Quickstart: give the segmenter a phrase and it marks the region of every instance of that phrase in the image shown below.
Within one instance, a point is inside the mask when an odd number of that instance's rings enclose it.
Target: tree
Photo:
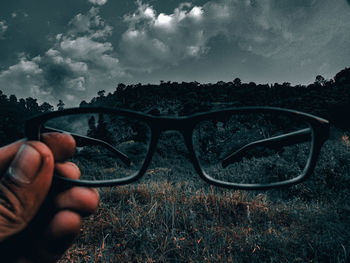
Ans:
[[[337,73],[335,77],[334,78],[335,83],[338,84],[350,84],[350,68],[346,68]]]
[[[317,75],[315,79],[315,80],[314,84],[320,86],[324,86],[326,82],[325,78],[323,76],[319,75]]]
[[[65,105],[63,101],[61,100],[60,99],[57,105],[58,109],[59,110],[63,110]]]
[[[240,78],[235,78],[233,81],[234,86],[240,86],[242,83]]]
[[[44,103],[40,105],[39,110],[42,112],[46,112],[53,111],[54,109],[54,107],[48,103],[46,102],[44,102]]]
[[[113,143],[113,137],[112,133],[108,130],[107,123],[104,118],[104,115],[101,113],[100,112],[96,129],[94,136],[95,135],[94,137],[109,143]],[[93,124],[92,122],[91,125]]]
[[[37,102],[37,99],[34,99],[30,97],[28,98],[26,98],[26,107],[28,111],[33,112],[39,112],[39,106]]]
[[[126,85],[122,83],[119,83],[117,87],[116,88],[115,92],[119,92],[123,91],[126,87]]]
[[[22,98],[20,99],[19,100],[19,101],[17,105],[18,105],[21,110],[25,110],[26,106],[26,103],[24,99]]]
[[[218,86],[224,86],[226,83],[223,81],[219,81],[215,84]]]
[[[292,87],[291,86],[291,83],[289,82],[283,82],[282,86],[283,84],[283,87],[288,88]]]
[[[7,96],[4,94],[3,93],[0,89],[0,102],[8,101],[7,100]]]
[[[252,88],[257,86],[255,82],[249,82],[248,86]]]
[[[91,116],[89,120],[88,121],[88,127],[89,127],[87,132],[87,136],[92,137],[96,137],[96,121],[94,116]]]
[[[79,107],[87,107],[90,105],[84,100],[80,103]]]
[[[101,90],[97,92],[97,95],[100,97],[104,97],[106,91],[105,90]]]
[[[16,96],[12,94],[11,96],[10,94],[9,101],[12,103],[17,103],[17,97]]]

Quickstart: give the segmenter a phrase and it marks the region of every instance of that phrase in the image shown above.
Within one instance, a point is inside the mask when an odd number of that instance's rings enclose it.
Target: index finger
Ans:
[[[72,157],[75,152],[76,146],[76,144],[74,138],[69,134],[67,134],[54,132],[52,133],[43,133],[41,136],[42,142],[44,142],[51,150],[53,154],[56,163],[57,162],[62,162],[71,157]]]

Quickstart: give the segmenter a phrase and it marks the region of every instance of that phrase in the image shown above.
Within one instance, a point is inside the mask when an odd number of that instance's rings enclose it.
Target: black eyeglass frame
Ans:
[[[25,134],[29,140],[40,140],[40,136],[42,125],[47,121],[51,119],[67,115],[95,113],[110,114],[132,118],[143,122],[148,125],[151,131],[151,138],[145,159],[138,173],[124,178],[97,181],[81,180],[75,180],[55,175],[54,178],[55,182],[68,186],[77,186],[96,187],[113,186],[129,184],[138,180],[144,175],[151,161],[159,138],[162,132],[168,130],[173,130],[178,131],[183,135],[185,143],[189,152],[189,157],[196,171],[203,180],[208,183],[216,186],[233,189],[252,190],[266,190],[272,188],[290,186],[301,182],[310,177],[316,164],[321,148],[324,143],[328,138],[330,125],[328,121],[322,118],[306,113],[289,109],[273,107],[239,107],[222,109],[185,116],[178,117],[156,116],[148,114],[124,109],[97,107],[84,107],[80,108],[72,108],[51,112],[41,114],[26,121],[25,126]],[[222,181],[211,177],[204,172],[195,153],[192,142],[193,130],[199,122],[208,119],[218,116],[224,113],[231,114],[249,113],[282,114],[297,117],[311,125],[311,149],[308,161],[301,175],[292,179],[284,181],[265,184],[240,184]]]

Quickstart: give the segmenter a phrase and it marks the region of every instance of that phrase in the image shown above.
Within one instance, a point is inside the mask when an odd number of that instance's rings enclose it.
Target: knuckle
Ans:
[[[72,162],[65,162],[63,163],[56,163],[55,165],[55,169],[57,173],[64,177],[70,178],[73,179],[77,179],[81,176],[81,172],[78,166]]]
[[[76,148],[76,144],[74,139],[70,134],[56,133],[45,133],[43,134],[42,135],[42,140],[51,150],[54,154],[55,155],[55,159],[61,161],[72,156],[75,152]]]
[[[51,151],[49,147],[45,144],[43,142],[35,141],[27,141],[26,143],[37,150],[40,154],[44,160],[53,160],[53,156]]]
[[[16,195],[11,189],[11,188],[2,182],[0,186],[0,218],[6,227],[13,230],[13,231],[18,230],[22,230],[27,223],[26,219],[23,212],[23,205],[20,201]]]

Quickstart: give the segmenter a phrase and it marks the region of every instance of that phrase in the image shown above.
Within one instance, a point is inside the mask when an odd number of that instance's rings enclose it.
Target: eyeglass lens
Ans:
[[[292,115],[259,113],[227,113],[218,114],[200,121],[195,125],[192,135],[192,142],[195,153],[203,172],[212,178],[226,182],[241,184],[261,184],[285,181],[299,176],[306,167],[312,149],[311,130],[309,124]],[[76,135],[77,149],[76,153],[72,159],[82,171],[81,179],[94,181],[124,178],[138,174],[145,160],[151,140],[151,130],[148,124],[138,119],[110,114],[94,113],[86,113],[63,116],[48,120],[44,125],[43,131],[63,131]]]
[[[193,144],[197,158],[204,172],[212,178],[226,182],[241,184],[264,184],[289,180],[301,175],[306,166],[310,155],[311,147],[311,129],[307,123],[297,118],[281,114],[265,114],[261,113],[243,114],[223,114],[201,122],[196,125],[193,134]]]

